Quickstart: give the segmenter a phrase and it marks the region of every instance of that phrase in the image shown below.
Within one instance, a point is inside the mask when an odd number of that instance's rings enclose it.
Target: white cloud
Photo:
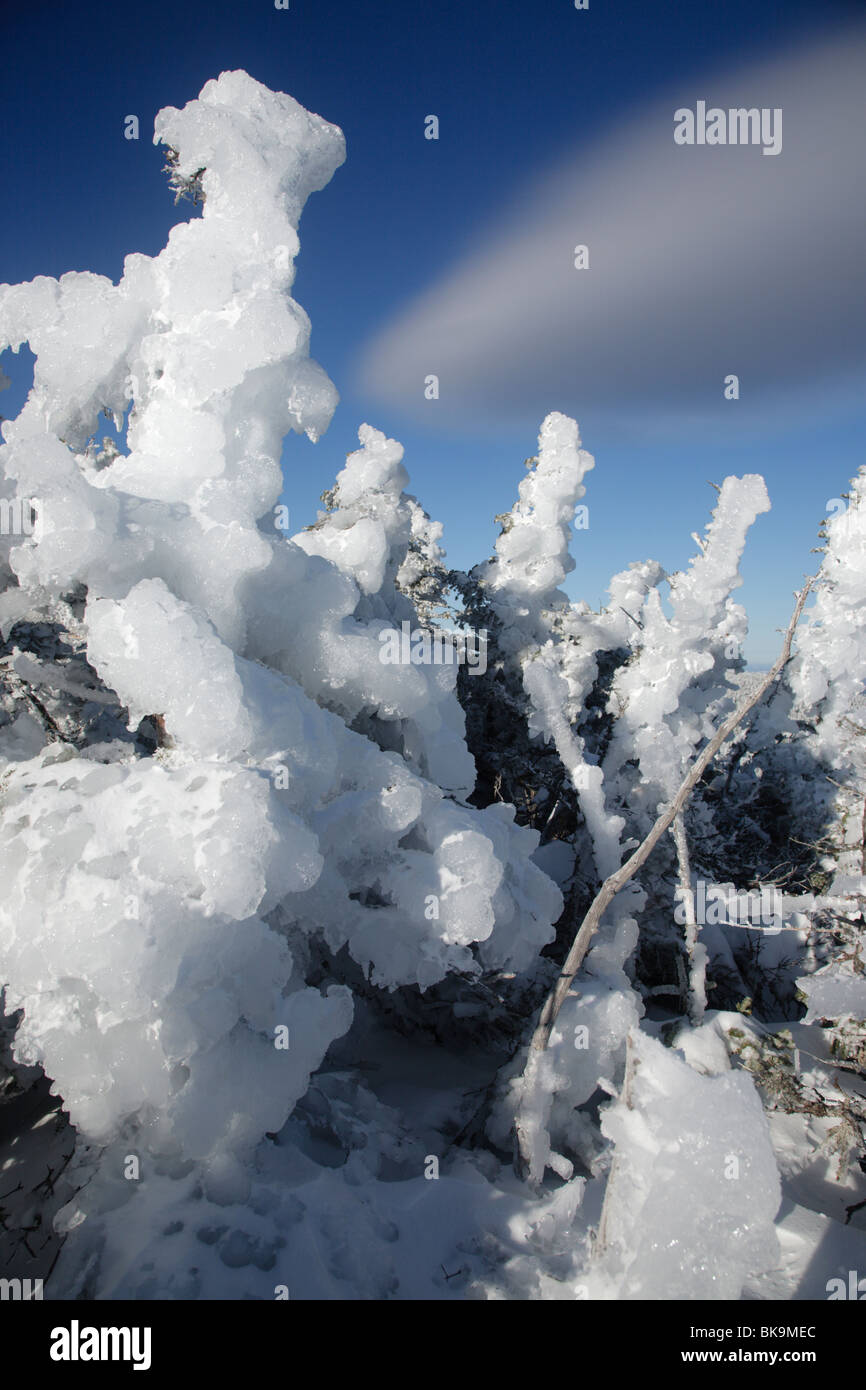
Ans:
[[[866,147],[862,120],[866,27],[861,25],[763,64],[683,81],[612,134],[576,154],[523,192],[518,211],[380,332],[362,353],[357,377],[364,392],[409,411],[487,426],[493,421],[538,420],[548,410],[624,409],[636,416],[697,418],[721,408],[723,376],[736,372],[742,385],[738,410],[804,390],[837,388],[865,358],[863,326],[866,316]],[[783,108],[783,148],[770,159],[756,146],[684,146],[673,143],[674,112],[702,100],[715,107]],[[433,372],[440,378],[441,398],[433,409],[423,396],[424,377]],[[574,247],[589,245],[590,269],[574,269]]]

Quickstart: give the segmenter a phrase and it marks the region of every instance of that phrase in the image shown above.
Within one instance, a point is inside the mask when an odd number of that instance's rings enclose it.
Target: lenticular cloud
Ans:
[[[800,389],[793,409],[803,411],[803,392],[844,373],[862,372],[863,277],[860,273],[866,158],[857,121],[866,51],[866,29],[858,23],[819,43],[813,38],[777,57],[742,67],[694,74],[636,112],[620,127],[600,136],[575,129],[573,154],[514,192],[514,200],[477,232],[471,251],[394,315],[361,349],[357,369],[359,384],[372,398],[431,423],[487,428],[492,420],[535,421],[552,398],[570,412],[629,409],[643,418],[705,415],[719,408],[723,378],[735,370],[751,387],[738,409],[764,408],[780,394]],[[778,158],[763,158],[759,147],[676,145],[674,113],[702,98],[708,107],[784,108],[785,143]],[[439,376],[441,394],[434,413],[425,407],[424,380],[430,372]],[[790,264],[804,266],[797,295],[790,294]],[[587,269],[574,269],[577,245],[588,248]]]

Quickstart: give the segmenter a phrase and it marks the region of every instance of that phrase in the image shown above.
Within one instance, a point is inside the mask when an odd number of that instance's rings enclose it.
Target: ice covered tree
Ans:
[[[744,668],[741,652],[747,630],[746,613],[730,596],[741,583],[739,567],[749,527],[770,504],[762,477],[726,478],[710,524],[688,569],[668,578],[670,616],[665,614],[660,587],[651,587],[634,616],[638,631],[632,636],[633,658],[616,673],[609,700],[616,721],[602,767],[611,806],[622,810],[632,834],[642,840],[656,818],[661,805],[673,796],[698,748],[706,742],[737,701],[732,676]],[[686,943],[693,970],[692,1003],[700,1013],[705,1003],[704,948],[697,943],[691,897],[693,889],[685,814],[676,818],[673,828],[679,883],[687,908]],[[667,923],[653,934],[646,923],[643,938],[654,935],[661,946],[673,935]],[[668,902],[661,902],[662,918],[669,912]]]
[[[850,889],[863,891],[863,817],[858,825],[857,808],[866,780],[866,719],[864,715],[864,671],[866,667],[866,470],[861,469],[850,485],[850,489],[839,510],[825,521],[825,544],[815,603],[808,615],[792,677],[797,712],[810,726],[809,742],[819,760],[837,770],[840,796],[838,807],[841,858],[838,869]]]
[[[842,1173],[850,1155],[862,1153],[866,1144],[866,1107],[862,1103],[862,1077],[866,1072],[866,948],[863,929],[866,916],[866,673],[866,470],[861,469],[823,527],[824,555],[818,578],[816,599],[803,630],[791,678],[796,713],[802,721],[805,745],[814,762],[814,772],[801,780],[799,791],[805,808],[816,808],[824,823],[822,836],[813,843],[818,859],[816,885],[820,890],[813,908],[814,950],[818,971],[797,981],[808,1004],[807,1021],[826,1025],[831,1052],[861,1083],[849,1098],[838,1129]]]
[[[333,488],[324,495],[330,506],[294,540],[307,554],[327,558],[356,588],[357,600],[342,631],[325,652],[333,656],[320,684],[312,690],[383,746],[400,752],[411,765],[463,800],[469,796],[475,783],[475,766],[466,746],[463,714],[456,696],[457,660],[435,664],[411,659],[413,634],[417,634],[422,620],[408,593],[426,578],[429,586],[438,558],[433,526],[414,498],[404,492],[409,477],[402,463],[403,446],[366,424],[358,431],[361,448],[350,455]],[[400,656],[405,655],[404,624],[408,624],[409,663],[390,659],[397,652],[393,634],[400,633]]]
[[[4,423],[0,457],[7,496],[38,499],[40,534],[7,541],[0,618],[7,638],[38,621],[68,630],[132,730],[153,715],[170,746],[118,736],[116,724],[95,744],[8,724],[1,734],[5,796],[0,831],[2,966],[10,1009],[24,1009],[14,1046],[19,1059],[45,1067],[82,1138],[103,1147],[98,1173],[70,1220],[63,1265],[67,1285],[146,1293],[151,1284],[121,1233],[142,1209],[141,1231],[162,1228],[155,1214],[199,1191],[209,1203],[236,1203],[250,1197],[252,1156],[266,1133],[280,1132],[330,1046],[353,1022],[353,997],[336,962],[340,953],[376,987],[427,986],[451,972],[526,966],[551,934],[560,894],[530,859],[537,837],[517,827],[507,806],[479,813],[454,801],[472,780],[454,695],[428,671],[383,665],[378,631],[407,610],[393,572],[411,534],[396,448],[373,430],[340,485],[343,542],[360,525],[370,551],[286,540],[277,527],[284,434],[324,432],[338,397],[309,352],[310,320],[291,296],[299,217],[308,194],[324,186],[345,155],[341,131],[239,71],[207,83],[196,101],[158,114],[155,137],[176,152],[176,179],[201,181],[203,215],[175,227],[159,256],[129,255],[120,282],[80,272],[0,289],[0,344],[29,344],[36,357],[33,388],[17,420]],[[262,1243],[248,1227],[204,1274],[162,1271],[166,1290],[211,1292]],[[89,446],[102,409],[128,421],[126,448],[97,457]],[[368,710],[399,734],[385,749],[352,726]],[[271,1268],[282,1238],[274,1224],[259,1269]],[[347,524],[361,489],[369,500]]]
[[[553,412],[541,424],[538,455],[526,461],[528,472],[520,484],[514,508],[499,518],[502,527],[492,558],[455,580],[463,592],[468,620],[489,630],[490,656],[484,681],[463,681],[460,691],[466,705],[470,744],[481,752],[480,783],[488,797],[498,795],[516,802],[529,822],[543,828],[545,836],[566,833],[573,842],[577,812],[575,797],[575,756],[582,765],[583,739],[569,748],[556,743],[553,721],[560,732],[587,718],[586,707],[598,678],[600,662],[622,639],[615,620],[590,613],[586,605],[572,605],[560,587],[575,563],[569,549],[576,506],[585,494],[584,477],[595,466],[592,458],[581,446],[577,422]]]
[[[729,675],[743,669],[741,650],[747,629],[745,612],[730,596],[740,583],[739,566],[749,528],[760,513],[770,509],[763,478],[751,476],[725,479],[710,526],[687,570],[669,577],[670,618],[665,612],[659,587],[651,588],[634,617],[638,625],[633,659],[617,673],[610,697],[617,721],[604,764],[612,795],[628,799],[632,815],[637,818],[642,801],[646,803],[650,823],[661,798],[671,796],[696,748],[733,704],[733,688]],[[615,785],[629,762],[637,764],[627,792]]]

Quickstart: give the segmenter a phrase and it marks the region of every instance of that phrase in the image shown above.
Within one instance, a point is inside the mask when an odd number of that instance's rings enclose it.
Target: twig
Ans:
[[[28,701],[36,712],[37,716],[45,731],[46,736],[49,742],[57,741],[64,742],[64,735],[44,705],[27,682],[7,664],[4,668],[4,674],[9,683],[12,694]]]
[[[540,844],[547,843],[549,835],[552,834],[552,828],[559,811],[562,801],[560,797],[556,795],[554,805],[545,823],[540,835]]]
[[[847,1214],[845,1220],[844,1225],[849,1224],[852,1215],[857,1211],[865,1207],[866,1207],[866,1199],[861,1201],[847,1206],[845,1208]]]
[[[620,605],[621,611],[634,622],[637,627],[642,630],[643,628],[643,623],[632,615],[630,612]]]

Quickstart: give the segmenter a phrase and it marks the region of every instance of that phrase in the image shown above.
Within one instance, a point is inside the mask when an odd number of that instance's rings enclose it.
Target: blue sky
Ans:
[[[726,4],[596,0],[579,13],[571,0],[442,0],[435,4],[293,0],[287,12],[264,0],[183,0],[182,4],[33,1],[3,8],[2,164],[5,214],[0,225],[0,281],[86,268],[118,279],[127,252],[157,253],[178,216],[150,138],[157,109],[186,102],[223,69],[240,67],[344,128],[348,161],[304,211],[295,295],[313,319],[312,351],[342,393],[330,430],[316,446],[292,436],[283,455],[293,527],[307,523],[366,420],[404,442],[413,491],[444,527],[449,560],[463,568],[488,555],[496,534],[493,516],[511,505],[544,413],[557,408],[576,415],[597,467],[587,479],[590,528],[576,536],[569,592],[597,606],[612,572],[651,555],[672,571],[688,561],[715,495],[707,484],[730,473],[763,472],[774,508],[756,523],[743,567],[752,634],[747,654],[760,667],[773,658],[795,586],[818,559],[809,553],[826,506],[863,462],[863,268],[863,99],[852,79],[863,41],[863,6],[834,0],[731,0]],[[757,148],[673,149],[673,110],[701,99],[785,110],[783,151],[766,159]],[[591,268],[560,284],[550,267],[572,236],[590,244]],[[26,383],[27,359],[4,354],[2,364],[14,382],[0,409],[14,415]],[[724,372],[741,373],[741,400],[722,401]],[[423,370],[440,373],[440,400],[423,401]],[[141,140],[122,138],[127,114],[139,115]],[[440,140],[424,140],[424,116],[440,117]]]

